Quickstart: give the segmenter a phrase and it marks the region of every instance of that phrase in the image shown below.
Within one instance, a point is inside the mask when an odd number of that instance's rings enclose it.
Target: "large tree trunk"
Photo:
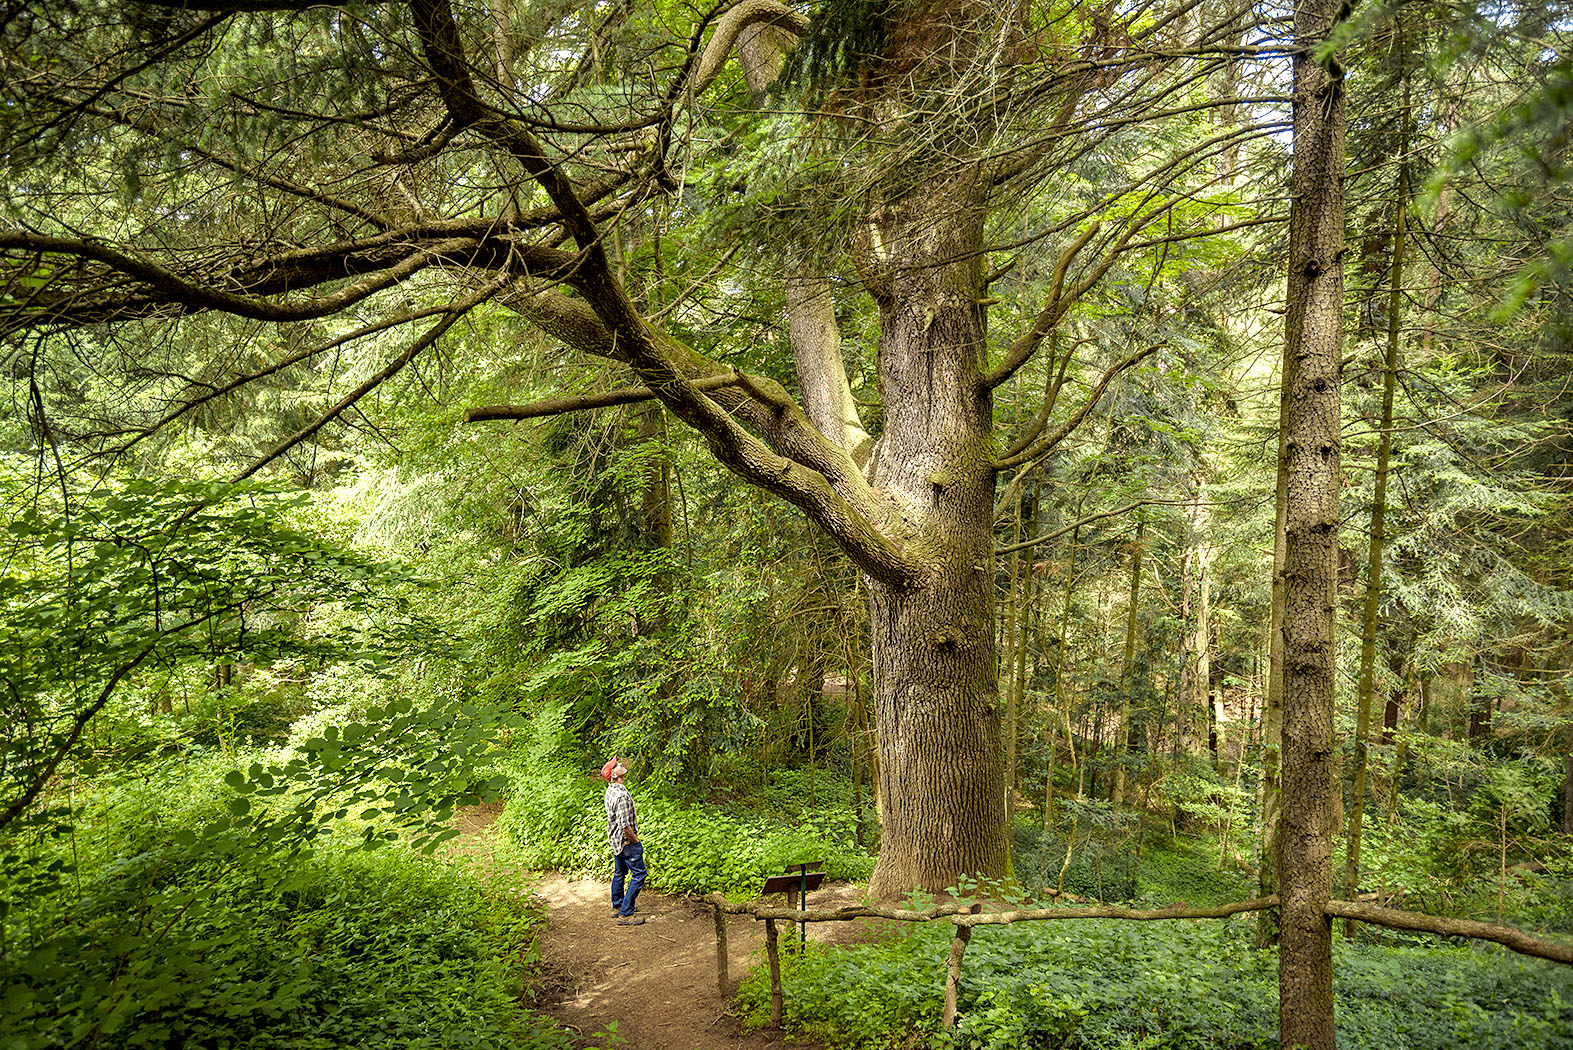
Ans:
[[[1280,1046],[1330,1050],[1335,1046],[1330,923],[1323,909],[1331,894],[1331,848],[1334,829],[1333,714],[1336,664],[1335,627],[1341,454],[1340,435],[1344,228],[1343,182],[1346,150],[1346,108],[1341,68],[1330,58],[1319,64],[1313,52],[1337,22],[1340,0],[1309,0],[1295,9],[1294,125],[1286,331],[1289,397],[1284,643],[1285,685],[1281,867]]]
[[[981,252],[983,183],[977,175],[964,172],[918,197],[907,197],[876,212],[866,262],[865,283],[879,304],[882,327],[878,369],[886,420],[873,463],[873,481],[890,501],[902,544],[925,561],[925,578],[918,585],[898,587],[870,580],[874,699],[879,737],[883,843],[869,893],[879,899],[922,887],[941,890],[963,874],[1003,875],[1006,861],[1006,823],[993,611],[993,518],[995,475],[988,449],[992,421],[991,398],[981,379],[987,364],[983,333]]]

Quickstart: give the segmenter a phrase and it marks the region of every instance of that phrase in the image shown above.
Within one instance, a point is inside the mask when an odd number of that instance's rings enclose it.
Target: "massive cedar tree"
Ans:
[[[654,397],[704,437],[717,460],[748,482],[791,502],[839,544],[865,577],[870,597],[883,845],[871,892],[881,897],[1005,871],[1007,848],[993,597],[996,477],[1033,468],[1084,420],[1112,380],[1152,351],[1136,342],[1095,362],[1074,359],[1080,342],[1053,338],[1070,308],[1116,264],[1169,239],[1212,234],[1221,223],[1205,216],[1153,224],[1185,196],[1169,189],[1260,130],[1195,120],[1214,106],[1231,115],[1268,112],[1229,95],[1242,80],[1218,72],[1279,45],[1241,40],[1252,5],[949,2],[829,3],[800,10],[771,0],[746,0],[696,15],[689,7],[436,0],[320,4],[315,0],[173,0],[168,3],[11,5],[1,28],[6,89],[0,124],[10,189],[0,240],[0,321],[9,337],[148,329],[215,312],[267,326],[334,318],[343,334],[251,368],[208,373],[184,392],[166,419],[360,335],[424,325],[386,365],[273,452],[306,439],[439,340],[465,312],[491,301],[576,351],[624,363],[644,386],[547,406],[494,406],[470,412],[473,422]],[[682,341],[642,292],[643,275],[609,247],[611,232],[663,201],[682,201],[681,129],[738,61],[756,103],[792,51],[808,57],[780,115],[812,99],[820,114],[799,124],[822,173],[839,173],[841,188],[803,196],[801,227],[824,229],[821,248],[780,263],[797,387],[732,367]],[[870,434],[849,388],[828,274],[850,272],[877,307],[879,426]],[[995,434],[994,396],[1028,367],[1044,391],[1036,420],[1016,434]],[[1037,273],[1035,309],[991,318],[991,282],[1012,269]],[[1163,119],[1192,120],[1190,140],[1171,147],[1152,130]],[[1085,170],[1070,193],[1057,180],[1078,165],[1114,174],[1093,193]],[[722,266],[704,277],[714,286],[735,278]]]

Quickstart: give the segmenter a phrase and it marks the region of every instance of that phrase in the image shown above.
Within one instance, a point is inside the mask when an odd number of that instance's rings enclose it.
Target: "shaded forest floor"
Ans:
[[[668,896],[645,888],[638,898],[638,912],[647,919],[642,926],[616,926],[606,882],[528,871],[509,864],[497,846],[494,822],[501,807],[479,807],[461,813],[455,851],[475,858],[488,879],[507,879],[543,905],[549,924],[540,939],[542,977],[534,1006],[575,1033],[586,1046],[605,1046],[603,1033],[613,1029],[627,1050],[776,1050],[784,1045],[781,1034],[767,1031],[743,1032],[732,1001],[718,994],[713,913],[693,898]],[[764,925],[745,916],[728,916],[729,971],[733,983],[763,957]],[[810,939],[844,943],[867,937],[869,931],[852,923],[810,924]],[[850,884],[828,884],[808,898],[814,907],[857,902],[861,891]],[[814,1049],[816,1044],[793,1040],[791,1046]]]

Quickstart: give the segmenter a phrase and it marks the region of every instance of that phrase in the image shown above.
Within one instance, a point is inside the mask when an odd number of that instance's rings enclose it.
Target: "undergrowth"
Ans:
[[[464,866],[423,855],[399,841],[366,851],[359,836],[325,836],[308,852],[298,842],[229,849],[219,828],[235,795],[224,783],[225,761],[194,759],[182,778],[169,767],[142,781],[129,777],[100,784],[78,811],[75,831],[32,839],[0,864],[0,895],[7,903],[0,1011],[0,1044],[9,1048],[231,1046],[286,1050],[483,1046],[525,1050],[557,1050],[569,1045],[565,1036],[520,1006],[538,958],[534,938],[545,918],[513,897],[489,890]]]
[[[1254,949],[1250,920],[1142,923],[1109,920],[1074,920],[977,927],[965,956],[956,1030],[948,1034],[940,1030],[944,975],[952,928],[935,922],[878,945],[847,948],[810,947],[807,954],[783,953],[784,1027],[843,1048],[956,1047],[971,1050],[1013,1050],[1017,1048],[1266,1050],[1277,1046],[1277,952]],[[1340,944],[1336,948],[1338,1044],[1344,1050],[1499,1050],[1565,1050],[1573,1045],[1573,969],[1471,946],[1380,947]],[[770,1007],[768,977],[757,969],[745,979],[738,996],[751,1026],[766,1024]]]
[[[670,893],[704,893],[716,891],[744,898],[756,896],[764,879],[797,862],[820,861],[830,880],[865,881],[873,871],[874,857],[855,843],[855,814],[848,806],[826,804],[836,796],[832,776],[822,771],[818,775],[827,781],[827,794],[815,809],[783,810],[779,791],[767,813],[731,806],[725,809],[632,783],[651,887]],[[531,730],[498,768],[510,780],[509,799],[498,822],[523,864],[533,868],[610,877],[611,861],[603,800],[604,784],[590,768],[594,761],[578,754],[563,723],[564,712],[550,709],[536,715]]]

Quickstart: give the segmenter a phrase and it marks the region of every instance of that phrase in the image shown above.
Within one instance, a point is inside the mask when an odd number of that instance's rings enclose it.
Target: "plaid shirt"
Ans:
[[[605,791],[605,805],[608,821],[608,838],[613,854],[620,854],[625,841],[624,828],[632,828],[637,836],[637,821],[634,803],[627,789],[622,784],[610,784]]]

